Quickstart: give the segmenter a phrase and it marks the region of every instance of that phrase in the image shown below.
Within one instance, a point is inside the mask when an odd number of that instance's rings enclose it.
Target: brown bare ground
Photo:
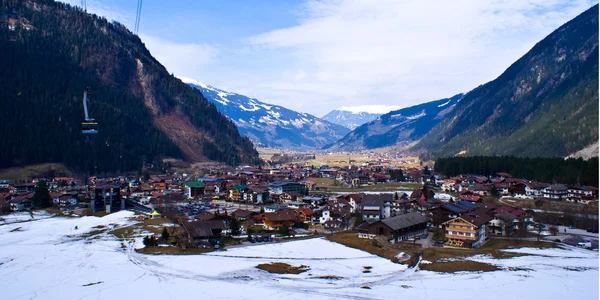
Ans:
[[[309,270],[309,267],[304,265],[297,266],[293,266],[285,263],[279,262],[273,262],[275,263],[265,264],[259,264],[256,268],[267,271],[267,272],[281,274],[299,274],[305,272]]]
[[[497,266],[491,264],[478,262],[469,260],[461,260],[457,261],[453,261],[439,262],[428,264],[420,264],[420,269],[433,271],[440,272],[444,272],[451,273],[463,271],[481,271],[486,272],[500,270]]]
[[[180,148],[186,159],[186,160],[194,162],[203,161],[207,161],[208,159],[202,155],[202,147],[207,138],[207,136],[198,129],[192,125],[187,116],[179,112],[171,112],[159,116],[154,119],[155,125],[163,132],[164,132],[171,141]]]
[[[208,248],[193,248],[183,249],[179,247],[173,246],[171,247],[146,247],[138,249],[135,249],[136,252],[144,254],[157,255],[163,254],[174,255],[196,255],[211,252],[215,250]]]

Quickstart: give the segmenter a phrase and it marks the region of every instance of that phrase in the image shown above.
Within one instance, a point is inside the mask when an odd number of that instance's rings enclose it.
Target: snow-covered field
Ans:
[[[454,274],[446,274],[412,269],[369,254],[321,239],[314,239],[237,248],[226,251],[192,256],[157,255],[141,255],[132,250],[142,246],[139,239],[133,242],[123,242],[106,233],[101,233],[103,229],[129,225],[131,212],[119,212],[102,218],[92,217],[74,218],[52,217],[42,214],[32,216],[23,214],[11,216],[0,222],[0,284],[3,299],[294,299],[528,299],[561,299],[565,298],[598,299],[598,253],[580,249],[512,249],[532,255],[499,260],[477,255],[469,259],[498,265],[504,270],[484,273],[465,272]],[[295,266],[306,265],[311,269],[298,275],[283,275],[271,274],[255,268],[259,263],[284,262]],[[371,266],[370,273],[364,273],[365,266]]]

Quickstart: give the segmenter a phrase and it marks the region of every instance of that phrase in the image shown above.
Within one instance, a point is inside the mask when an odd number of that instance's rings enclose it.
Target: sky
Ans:
[[[234,92],[320,117],[337,108],[364,105],[385,105],[406,107],[463,93],[494,79],[542,39],[563,24],[597,3],[591,0],[437,0],[285,0],[181,0],[175,1],[143,0],[139,35],[149,50],[171,73],[206,83],[227,91]],[[138,0],[87,0],[88,11],[122,23],[133,31]],[[81,5],[81,0],[63,0],[73,5]]]

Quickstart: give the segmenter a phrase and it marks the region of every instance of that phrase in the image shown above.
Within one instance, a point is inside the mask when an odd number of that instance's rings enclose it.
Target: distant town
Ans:
[[[495,237],[519,239],[549,239],[591,248],[597,246],[597,238],[593,241],[577,234],[565,235],[569,231],[577,229],[598,233],[598,187],[539,182],[525,178],[516,178],[503,171],[488,177],[475,174],[463,174],[449,178],[441,175],[427,165],[421,167],[417,160],[406,158],[384,159],[378,157],[373,159],[338,161],[337,166],[321,165],[317,167],[308,163],[279,162],[269,167],[216,168],[199,173],[172,172],[103,178],[92,176],[83,180],[69,177],[40,178],[27,182],[0,181],[0,204],[3,213],[44,208],[59,214],[77,216],[102,215],[124,210],[136,211],[136,218],[142,220],[155,219],[154,224],[170,223],[164,228],[165,234],[156,227],[146,233],[145,243],[150,250],[164,234],[162,242],[181,249],[201,249],[208,251],[233,245],[269,242],[276,238],[304,238],[315,235],[350,234],[359,239],[371,239],[392,247],[408,242],[420,245],[424,248],[434,246],[445,247],[479,248]]]

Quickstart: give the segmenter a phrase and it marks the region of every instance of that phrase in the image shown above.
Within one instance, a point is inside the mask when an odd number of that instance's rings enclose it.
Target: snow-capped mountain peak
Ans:
[[[360,105],[358,106],[344,106],[337,109],[339,111],[345,111],[350,112],[355,114],[364,113],[373,114],[377,114],[381,115],[387,113],[391,111],[400,109],[401,107],[400,106],[388,105]]]
[[[374,120],[383,114],[399,109],[399,106],[379,105],[361,105],[359,106],[344,106],[330,112],[323,117],[324,120],[346,127],[352,130],[363,124]]]
[[[280,106],[264,103],[256,99],[235,93],[222,90],[215,87],[189,78],[178,77],[184,82],[202,92],[203,96],[215,105],[218,110],[236,124],[240,133],[247,136],[257,144],[268,146],[288,148],[293,147],[320,148],[325,145],[335,142],[349,132],[347,128],[325,121],[309,114],[296,112]]]

